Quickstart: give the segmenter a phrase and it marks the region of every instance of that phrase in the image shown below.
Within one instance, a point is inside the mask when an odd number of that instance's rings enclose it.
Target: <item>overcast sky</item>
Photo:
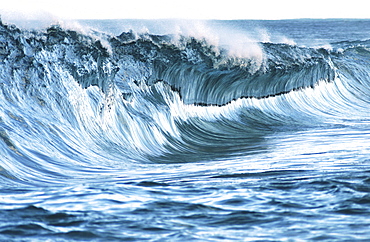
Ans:
[[[370,18],[369,4],[367,0],[336,1],[330,0],[256,0],[252,1],[246,0],[183,0],[179,1],[175,0],[132,0],[128,1],[124,0],[46,0],[2,0],[0,7],[0,12],[3,19],[23,19],[46,18],[77,19],[156,19],[169,18],[192,19],[280,19],[303,18]]]

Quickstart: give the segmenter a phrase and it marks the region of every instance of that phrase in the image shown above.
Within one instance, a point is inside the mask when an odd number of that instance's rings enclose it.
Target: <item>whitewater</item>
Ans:
[[[250,20],[226,21],[134,20],[92,20],[44,25],[38,22],[13,24],[1,21],[0,30],[0,241],[370,241],[370,235],[370,20],[359,19],[297,20],[254,21]]]

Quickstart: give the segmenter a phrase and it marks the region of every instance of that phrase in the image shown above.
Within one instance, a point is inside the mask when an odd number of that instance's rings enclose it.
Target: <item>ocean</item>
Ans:
[[[14,24],[2,21],[0,29],[0,241],[370,241],[370,19],[299,19],[283,20],[186,21],[182,20],[86,20],[54,23],[28,22]]]

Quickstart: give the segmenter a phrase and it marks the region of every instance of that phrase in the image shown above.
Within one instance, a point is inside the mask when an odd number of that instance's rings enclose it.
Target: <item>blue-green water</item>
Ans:
[[[100,20],[32,29],[29,24],[22,29],[2,23],[0,29],[0,241],[370,241],[370,235],[370,94],[370,20],[322,20],[246,21],[178,21]]]

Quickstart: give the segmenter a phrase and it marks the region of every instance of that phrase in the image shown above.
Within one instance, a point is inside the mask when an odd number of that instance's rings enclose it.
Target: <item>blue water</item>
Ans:
[[[346,20],[340,19],[318,20],[297,20],[265,21],[93,20],[44,26],[36,22],[14,25],[3,22],[0,27],[0,241],[370,241],[370,225],[370,20]]]

